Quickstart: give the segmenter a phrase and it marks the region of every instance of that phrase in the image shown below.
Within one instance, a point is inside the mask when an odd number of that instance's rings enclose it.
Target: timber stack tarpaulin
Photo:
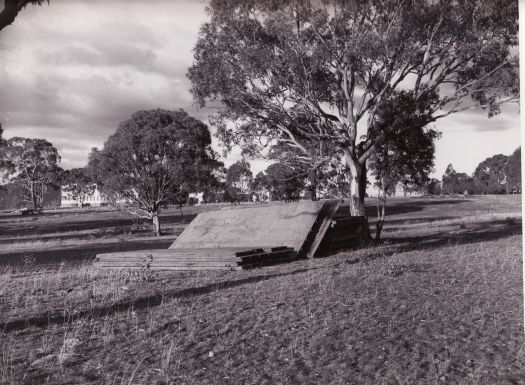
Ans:
[[[342,234],[347,230],[352,232],[359,229],[351,219],[335,217],[340,207],[339,201],[302,201],[290,203],[275,203],[260,206],[227,208],[199,214],[186,228],[167,250],[147,250],[100,254],[95,258],[95,266],[102,268],[148,269],[169,270],[193,270],[216,269],[237,270],[291,261],[300,258],[311,258],[322,253],[350,246],[353,241],[360,240],[358,236]]]

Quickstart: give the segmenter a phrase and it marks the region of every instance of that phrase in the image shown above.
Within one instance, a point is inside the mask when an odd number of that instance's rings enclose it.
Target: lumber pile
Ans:
[[[329,253],[359,245],[361,241],[365,224],[365,218],[347,216],[347,209],[343,208],[338,199],[317,202],[305,201],[281,204],[259,205],[254,207],[236,208],[199,213],[167,250],[147,250],[100,254],[96,256],[95,267],[117,269],[200,270],[212,269],[217,270],[238,270],[290,261],[299,258],[312,258],[322,253]]]
[[[332,220],[329,228],[325,237],[324,244],[325,248],[330,252],[334,252],[339,250],[358,246],[362,240],[366,222],[365,217],[359,216],[346,216],[344,217],[339,217]]]
[[[296,259],[296,252],[291,247],[275,247],[271,248],[204,248],[182,249],[151,250],[98,254],[93,265],[98,268],[111,269],[169,270],[239,270],[287,262]]]

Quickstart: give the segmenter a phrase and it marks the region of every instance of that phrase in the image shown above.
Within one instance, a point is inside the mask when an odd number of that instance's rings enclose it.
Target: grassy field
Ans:
[[[164,213],[167,234],[159,240],[152,239],[143,224],[137,223],[126,213],[114,211],[57,212],[36,218],[0,216],[0,384],[408,384],[525,384],[525,359],[523,315],[521,227],[521,196],[487,196],[462,198],[392,199],[382,244],[344,252],[329,257],[245,271],[225,272],[158,272],[98,271],[92,268],[89,260],[98,250],[167,247],[196,211],[210,208],[189,208],[184,222],[176,210]]]

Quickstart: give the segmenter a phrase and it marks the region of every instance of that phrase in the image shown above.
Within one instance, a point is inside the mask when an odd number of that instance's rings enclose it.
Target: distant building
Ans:
[[[408,188],[401,183],[398,183],[395,189],[394,196],[401,197],[419,197],[423,196],[422,190],[420,189],[412,189]]]
[[[389,191],[389,196],[396,197],[419,197],[423,196],[422,189],[411,189],[404,186],[403,183],[400,182],[396,184],[394,189],[390,193]],[[378,187],[374,184],[367,186],[366,192],[367,196],[372,198],[377,197],[378,193]]]
[[[188,199],[189,198],[193,199],[196,205],[202,205],[200,204],[204,203],[204,193],[202,192],[198,192],[200,193],[189,193]]]
[[[96,186],[93,193],[85,197],[82,203],[85,205],[96,207],[106,205],[110,203],[108,199],[103,195]],[[64,208],[69,207],[81,207],[81,203],[79,199],[75,199],[72,193],[63,188],[68,186],[61,186],[61,200],[60,207]]]

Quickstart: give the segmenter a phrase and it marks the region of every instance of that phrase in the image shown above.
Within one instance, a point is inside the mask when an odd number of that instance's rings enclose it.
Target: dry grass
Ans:
[[[428,230],[430,222],[388,233],[389,239],[385,244],[329,257],[248,271],[228,272],[142,272],[132,275],[125,271],[97,271],[87,264],[50,269],[37,265],[5,267],[0,273],[0,382],[10,384],[349,384],[521,384],[525,375],[525,357],[523,332],[522,261],[520,218],[514,215],[507,222],[508,211],[501,203],[502,215],[492,218],[476,213],[459,221],[445,219]],[[399,213],[398,218],[408,220],[413,213]]]

